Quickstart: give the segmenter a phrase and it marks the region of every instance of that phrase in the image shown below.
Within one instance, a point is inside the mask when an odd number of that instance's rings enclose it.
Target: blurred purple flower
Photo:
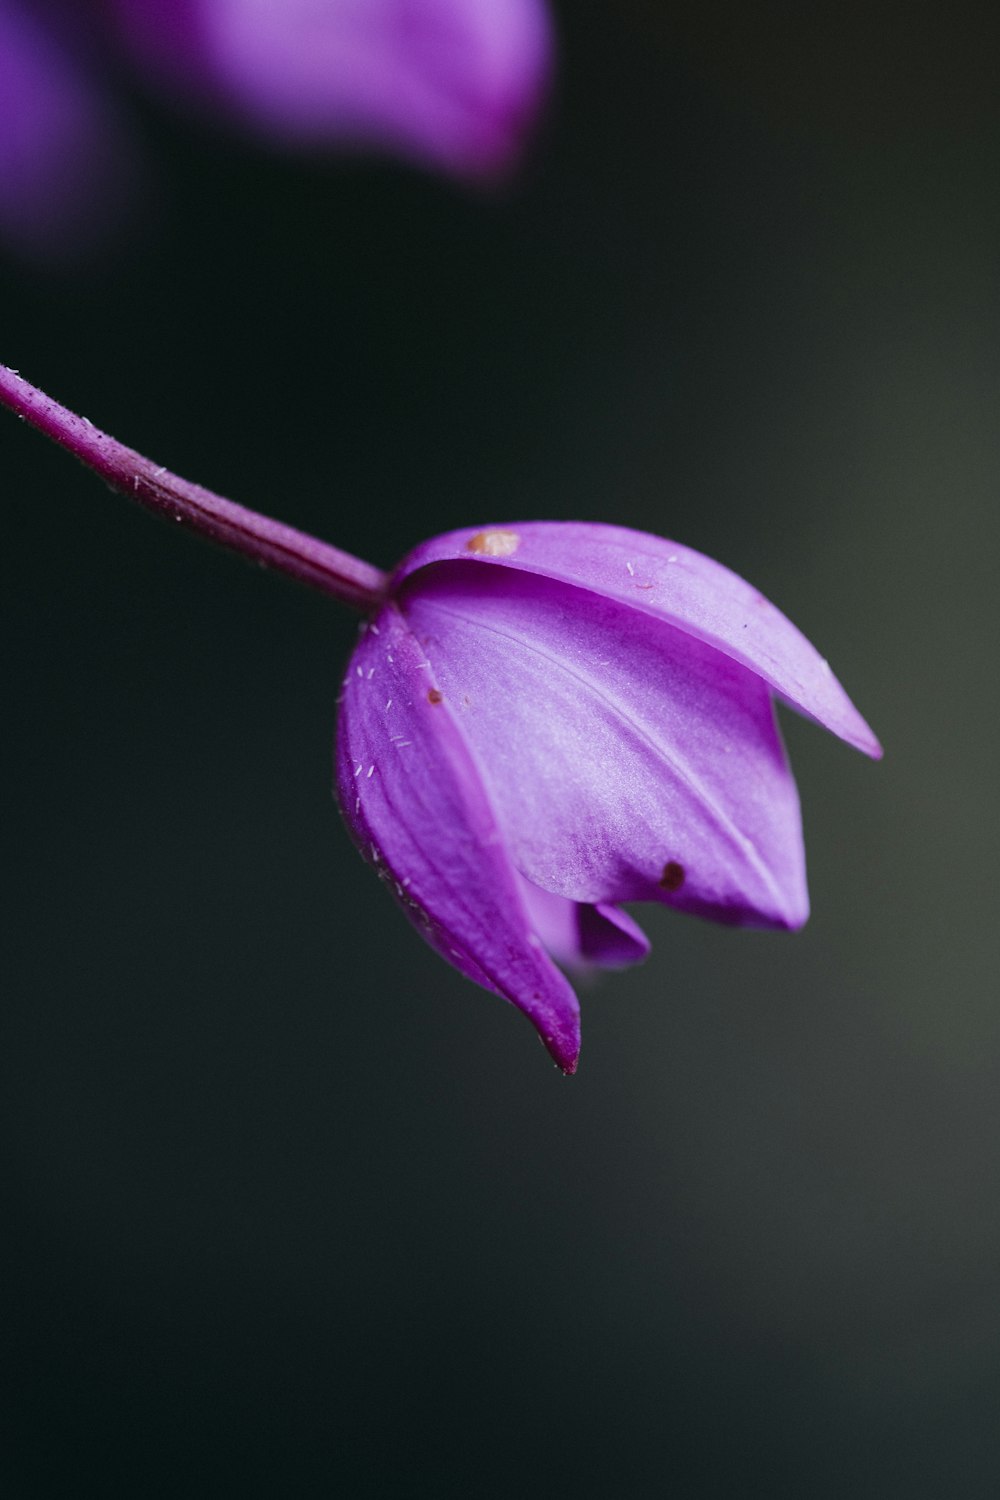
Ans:
[[[123,121],[100,85],[98,72],[87,68],[61,28],[46,23],[47,11],[11,0],[0,0],[0,95],[4,116],[0,128],[0,240],[29,255],[61,253],[67,240],[75,247],[85,246],[100,230],[101,221],[116,215],[120,199],[119,185],[131,175],[131,152]]]
[[[522,1008],[563,1070],[574,1071],[579,1047],[579,1003],[553,958],[570,967],[627,965],[646,956],[646,938],[616,902],[653,901],[727,923],[797,929],[809,915],[798,795],[775,722],[774,695],[871,756],[882,754],[877,741],[815,649],[782,614],[743,580],[699,553],[653,536],[597,524],[533,523],[439,537],[412,552],[393,576],[388,601],[364,630],[345,681],[338,734],[337,785],[349,830],[430,944],[463,974]]]
[[[50,251],[95,231],[114,204],[119,179],[128,172],[134,145],[105,85],[109,56],[117,52],[163,93],[225,117],[260,137],[297,149],[345,146],[390,152],[431,167],[472,177],[496,175],[511,165],[540,106],[550,71],[552,38],[544,0],[280,0],[77,0],[77,4],[0,0],[0,84],[6,114],[0,130],[0,234],[25,250]]]

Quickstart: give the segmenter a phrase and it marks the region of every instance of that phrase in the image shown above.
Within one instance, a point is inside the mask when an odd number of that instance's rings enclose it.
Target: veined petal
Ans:
[[[398,603],[434,665],[435,676],[480,767],[513,863],[522,875],[544,889],[585,904],[651,899],[726,922],[798,927],[808,914],[799,805],[765,683],[727,656],[669,624],[609,598],[524,571],[455,565],[421,571],[397,595]]]
[[[135,54],[152,71],[175,82],[193,83],[251,127],[296,146],[352,143],[396,151],[417,160],[460,173],[492,173],[510,162],[538,109],[550,71],[551,34],[544,0],[280,0],[150,0],[138,7],[130,0],[113,0],[122,29]]]
[[[395,576],[397,583],[432,564],[461,561],[468,567],[497,567],[531,573],[576,585],[672,625],[717,649],[757,674],[792,707],[872,757],[881,757],[881,746],[819,653],[789,620],[746,581],[709,557],[670,541],[620,527],[593,523],[534,522],[450,533],[422,544],[403,561]]]
[[[649,941],[638,925],[626,912],[606,902],[593,905],[578,903],[540,888],[519,876],[519,885],[533,928],[550,954],[561,964],[571,969],[584,970],[594,967],[618,969],[643,961],[650,951]]]
[[[413,923],[432,946],[465,975],[520,1007],[535,1025],[553,1058],[567,1073],[574,1070],[579,1047],[579,1012],[575,993],[545,952],[531,925],[497,822],[474,760],[422,648],[396,607],[387,606],[363,635],[351,661],[344,689],[337,735],[337,789],[342,812],[358,847],[388,882]]]

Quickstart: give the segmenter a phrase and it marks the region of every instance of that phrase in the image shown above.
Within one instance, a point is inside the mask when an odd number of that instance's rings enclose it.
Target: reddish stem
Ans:
[[[386,591],[388,576],[371,565],[291,527],[243,507],[179,477],[111,438],[25,381],[18,373],[0,364],[0,401],[87,465],[114,488],[140,504],[254,560],[326,592],[342,602],[366,612],[375,607]]]

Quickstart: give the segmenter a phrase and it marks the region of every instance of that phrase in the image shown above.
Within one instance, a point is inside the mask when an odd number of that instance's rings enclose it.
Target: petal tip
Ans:
[[[877,761],[882,759],[884,752],[881,743],[864,718],[851,705],[852,711],[849,721],[840,725],[831,724],[823,726],[830,728],[846,743],[872,759]]]
[[[571,1032],[546,1033],[539,1029],[539,1038],[555,1065],[564,1076],[573,1076],[577,1071],[579,1061],[580,1043],[579,1027],[575,1027]]]
[[[846,711],[829,719],[819,717],[818,721],[849,745],[874,760],[880,760],[883,755],[883,747],[867,722],[845,695]]]
[[[811,911],[810,898],[804,880],[798,888],[787,891],[784,901],[776,908],[768,925],[777,930],[789,932],[798,932],[807,924]]]
[[[809,921],[810,909],[807,903],[803,908],[790,912],[786,917],[785,921],[781,924],[784,930],[795,933],[802,930]]]

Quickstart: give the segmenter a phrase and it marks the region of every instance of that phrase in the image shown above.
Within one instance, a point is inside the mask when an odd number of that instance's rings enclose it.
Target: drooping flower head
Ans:
[[[55,0],[43,7],[26,0],[0,0],[0,235],[25,250],[58,250],[95,231],[113,209],[123,176],[133,170],[138,151],[109,87],[109,60],[117,55],[170,101],[192,105],[272,143],[294,149],[359,148],[384,152],[464,177],[494,176],[513,165],[542,102],[551,66],[552,38],[545,0],[208,0]]]
[[[873,758],[881,746],[815,649],[771,603],[729,569],[679,544],[612,525],[536,522],[454,532],[423,543],[389,576],[333,547],[191,484],[120,444],[0,365],[0,399],[136,501],[360,609],[367,615],[341,694],[336,757],[337,793],[350,833],[430,944],[464,975],[523,1010],[564,1072],[575,1071],[580,1041],[578,1002],[560,967],[620,967],[644,958],[649,944],[619,902],[652,901],[724,923],[793,929],[805,923],[808,903],[798,796],[775,721],[774,700],[781,700]]]
[[[573,1071],[580,1045],[577,997],[555,964],[620,966],[644,957],[648,944],[619,901],[653,901],[730,924],[797,929],[809,915],[798,795],[775,721],[775,696],[872,756],[882,751],[820,655],[781,613],[742,579],[699,553],[656,537],[602,524],[530,523],[453,533],[423,544],[396,569],[386,603],[362,635],[345,680],[338,732],[337,785],[343,814],[362,853],[372,860],[427,940],[464,974],[523,1009],[562,1068]]]

